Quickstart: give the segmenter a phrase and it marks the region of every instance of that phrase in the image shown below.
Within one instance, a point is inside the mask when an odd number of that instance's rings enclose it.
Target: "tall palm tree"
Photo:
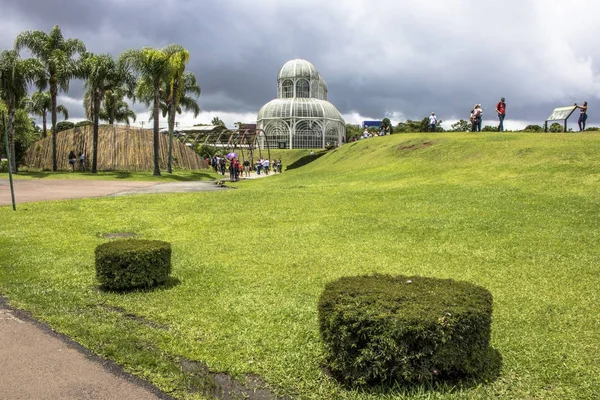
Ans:
[[[28,113],[38,116],[42,117],[43,124],[42,125],[42,138],[47,137],[47,114],[51,107],[51,97],[49,91],[39,91],[34,93],[30,99],[26,103],[26,109]],[[69,118],[68,109],[63,105],[57,105],[57,113],[61,113],[65,120]]]
[[[23,100],[27,96],[29,84],[37,82],[43,74],[43,66],[38,60],[32,59],[28,59],[24,60],[20,59],[18,52],[14,50],[5,50],[0,55],[0,94],[8,110],[8,134],[11,172],[16,173],[15,144],[14,140],[15,126],[15,114],[16,110]]]
[[[145,98],[145,94],[151,87],[152,93],[153,115],[154,167],[153,175],[160,176],[159,159],[159,127],[160,93],[161,85],[165,82],[170,82],[173,75],[173,59],[183,48],[178,45],[169,45],[162,49],[158,49],[146,47],[140,50],[127,50],[121,55],[120,60],[126,67],[136,71],[139,75],[137,94],[137,98]]]
[[[101,110],[101,105],[107,92],[111,92],[127,85],[132,93],[135,80],[133,75],[126,71],[123,65],[116,63],[112,56],[107,54],[95,55],[87,52],[82,58],[80,65],[77,72],[78,76],[85,79],[86,97],[89,101],[89,105],[86,105],[86,112],[89,111],[93,124],[92,173],[97,173],[98,138],[99,121]]]
[[[37,82],[40,90],[42,90],[49,86],[51,98],[52,144],[52,151],[53,171],[57,171],[56,146],[57,95],[59,90],[66,92],[68,91],[70,79],[74,77],[76,69],[76,62],[74,58],[77,54],[81,54],[85,52],[85,45],[80,39],[64,39],[60,27],[56,24],[48,34],[42,31],[25,31],[20,33],[15,40],[15,49],[18,50],[25,48],[44,65],[45,73],[45,79],[41,79]]]
[[[171,161],[172,163],[172,146],[171,144],[175,123],[176,114],[180,114],[184,111],[193,113],[194,117],[199,116],[200,110],[197,100],[201,93],[201,89],[197,81],[195,76],[192,72],[186,71],[179,77],[174,80],[173,85],[169,82],[165,82],[160,91],[160,103],[159,107],[163,118],[167,117],[170,137],[168,172],[172,173]],[[144,90],[145,99],[142,100],[149,106],[151,101],[148,97],[148,90]],[[150,120],[154,119],[151,114]]]

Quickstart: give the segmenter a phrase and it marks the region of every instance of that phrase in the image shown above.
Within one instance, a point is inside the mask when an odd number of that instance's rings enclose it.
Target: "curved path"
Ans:
[[[16,204],[40,201],[95,197],[113,195],[185,192],[193,192],[219,190],[225,189],[214,184],[214,182],[204,181],[179,182],[165,183],[155,182],[100,180],[38,179],[26,180],[22,179],[14,179],[15,200]],[[5,206],[11,204],[9,179],[0,179],[0,206]]]

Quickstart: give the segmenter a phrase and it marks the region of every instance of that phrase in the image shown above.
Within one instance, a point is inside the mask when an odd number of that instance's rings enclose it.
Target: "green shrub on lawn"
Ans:
[[[149,288],[165,282],[168,278],[171,271],[171,247],[169,243],[161,241],[151,240],[127,239],[129,240],[118,240],[105,243],[98,246],[95,251],[96,269],[96,276],[101,286],[106,289],[119,291],[140,288]]]
[[[324,343],[328,370],[339,380],[352,385],[431,382],[440,379],[454,379],[466,377],[476,377],[483,372],[489,352],[491,330],[492,296],[487,289],[465,282],[419,277],[376,275],[372,276],[346,277],[327,284],[319,302],[319,320],[321,336]]]

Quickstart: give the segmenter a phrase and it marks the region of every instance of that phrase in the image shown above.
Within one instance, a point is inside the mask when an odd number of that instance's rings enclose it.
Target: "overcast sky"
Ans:
[[[64,36],[81,38],[90,52],[118,54],[129,48],[162,47],[171,43],[182,44],[192,55],[187,69],[195,73],[203,91],[199,101],[203,113],[195,120],[188,115],[182,117],[182,125],[210,121],[216,114],[231,127],[235,121],[254,122],[261,106],[276,97],[276,77],[281,66],[290,59],[303,58],[312,61],[328,83],[330,100],[350,123],[388,117],[395,123],[407,119],[421,119],[434,111],[446,125],[460,118],[467,119],[474,104],[481,103],[484,108],[484,124],[497,125],[494,108],[501,96],[507,99],[507,129],[523,128],[528,123],[542,124],[554,108],[589,101],[589,125],[600,125],[600,50],[595,41],[600,32],[600,0],[431,0],[425,1],[411,0],[137,0],[0,0],[0,49],[11,48],[17,34],[25,29],[49,31],[54,23],[60,26]],[[73,82],[70,92],[59,100],[69,108],[72,120],[83,119],[82,82]],[[576,127],[576,115],[569,126]],[[136,112],[145,108],[135,105]]]

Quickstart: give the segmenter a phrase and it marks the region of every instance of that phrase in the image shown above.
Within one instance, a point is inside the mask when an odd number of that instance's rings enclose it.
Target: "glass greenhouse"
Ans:
[[[313,64],[305,60],[297,59],[287,62],[281,69],[278,75],[277,99],[272,100],[260,109],[257,119],[257,128],[263,130],[265,136],[262,140],[267,140],[270,148],[276,147],[295,148],[324,148],[329,144],[341,143],[345,135],[345,123],[341,115],[335,107],[327,101],[328,95],[327,85]]]

